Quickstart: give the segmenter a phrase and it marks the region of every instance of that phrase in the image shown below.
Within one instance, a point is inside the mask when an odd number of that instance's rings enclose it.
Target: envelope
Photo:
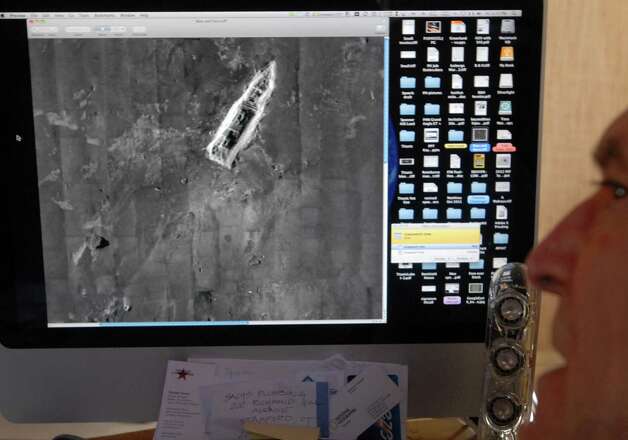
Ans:
[[[495,233],[494,236],[494,244],[498,244],[503,245],[508,244],[509,240],[509,234],[503,233]]]
[[[440,113],[440,104],[426,103],[424,106],[424,114],[427,115],[439,115]]]
[[[264,424],[247,421],[243,423],[245,431],[250,435],[252,439],[264,439],[287,440],[317,440],[320,435],[320,428],[299,426],[277,425]]]
[[[475,262],[469,263],[469,269],[472,270],[480,270],[484,269],[484,260],[481,259]]]
[[[473,219],[485,219],[486,217],[486,209],[482,208],[478,208],[474,207],[475,208],[471,208],[470,214],[470,218]]]
[[[426,76],[424,80],[424,85],[426,89],[431,88],[440,88],[441,86],[441,79],[440,77]]]
[[[415,131],[409,130],[402,130],[401,129],[399,138],[400,142],[414,142],[415,140]]]
[[[399,208],[399,220],[413,220],[414,218],[414,210],[412,209],[401,208],[400,210]]]
[[[472,182],[471,185],[471,193],[486,193],[487,191],[487,187],[486,183],[482,182]]]
[[[437,219],[438,213],[437,209],[428,208],[424,208],[422,213],[423,215],[423,219],[426,220],[433,220]]]
[[[410,77],[402,76],[400,79],[400,88],[405,89],[414,89],[416,86],[416,78],[414,77]]]
[[[446,218],[449,219],[458,219],[458,220],[462,218],[462,210],[457,208],[448,208],[446,212]]]
[[[415,115],[415,105],[413,104],[406,104],[404,103],[400,105],[400,115],[412,116]]]
[[[467,198],[467,203],[470,205],[482,205],[489,204],[491,198],[487,195],[469,195]]]
[[[448,131],[448,141],[452,141],[455,142],[459,141],[463,141],[463,131],[461,130],[454,130],[452,129]]]
[[[447,193],[450,194],[461,194],[462,192],[462,183],[454,182],[448,182],[447,187]]]
[[[415,185],[412,183],[406,183],[403,182],[399,183],[399,193],[402,194],[414,194]]]

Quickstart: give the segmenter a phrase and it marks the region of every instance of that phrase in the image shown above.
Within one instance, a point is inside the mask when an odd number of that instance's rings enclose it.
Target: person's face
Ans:
[[[540,382],[537,420],[525,433],[524,439],[548,439],[553,438],[576,439],[628,439],[628,194],[628,110],[607,129],[595,153],[595,159],[600,168],[603,181],[594,193],[573,210],[530,254],[527,261],[531,283],[544,290],[561,295],[561,304],[554,323],[554,344],[567,361],[567,366],[542,378]]]

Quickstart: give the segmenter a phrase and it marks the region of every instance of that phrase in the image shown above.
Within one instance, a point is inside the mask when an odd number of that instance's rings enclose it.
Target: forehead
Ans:
[[[594,154],[595,159],[599,166],[604,169],[611,168],[620,170],[624,173],[628,174],[628,109],[611,124],[603,136]]]

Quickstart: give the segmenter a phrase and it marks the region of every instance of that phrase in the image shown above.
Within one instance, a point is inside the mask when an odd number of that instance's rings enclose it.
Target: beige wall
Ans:
[[[543,129],[541,164],[539,235],[540,239],[580,200],[594,189],[592,183],[598,176],[590,158],[594,146],[604,129],[616,115],[628,106],[628,0],[548,0],[545,63]],[[542,325],[540,337],[540,351],[550,349],[550,337],[549,324],[556,306],[556,299],[544,298]]]

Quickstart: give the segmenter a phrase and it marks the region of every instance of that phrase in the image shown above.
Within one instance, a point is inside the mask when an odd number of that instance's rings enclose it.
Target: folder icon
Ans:
[[[415,105],[413,104],[405,104],[405,103],[400,105],[400,115],[411,116],[415,115]]]
[[[427,115],[439,115],[440,113],[440,104],[426,103],[424,106],[424,114]]]
[[[453,130],[453,129],[448,131],[448,141],[459,142],[463,141],[463,131],[461,130]]]
[[[440,88],[441,86],[441,79],[440,77],[426,76],[424,80],[424,85],[426,89]]]
[[[406,183],[403,182],[399,183],[399,193],[402,194],[414,194],[415,186],[413,183]]]
[[[426,220],[433,220],[437,219],[438,213],[437,209],[429,208],[424,208],[423,211],[423,219]]]
[[[414,210],[412,209],[401,208],[400,210],[399,208],[399,220],[413,220],[414,218]]]
[[[422,263],[422,270],[427,271],[432,271],[437,269],[436,263]]]
[[[484,269],[484,260],[481,259],[475,262],[469,263],[469,269],[472,270],[480,270]]]
[[[447,187],[447,193],[450,194],[461,194],[462,192],[462,183],[454,182],[448,182]]]
[[[487,187],[486,183],[482,182],[472,182],[471,185],[471,193],[486,193],[487,191]]]
[[[400,79],[400,88],[405,89],[414,89],[416,86],[416,78],[414,77],[410,77],[402,76]]]
[[[415,140],[415,131],[409,130],[401,130],[400,133],[400,142],[414,142]]]
[[[486,217],[486,209],[482,208],[477,208],[473,207],[475,208],[471,208],[470,214],[470,218],[473,219],[485,219]]]
[[[451,219],[449,220],[455,219],[460,220],[462,217],[462,210],[457,208],[448,208],[446,212],[447,219]]]
[[[494,236],[494,244],[496,244],[503,245],[508,244],[509,238],[509,234],[503,233],[495,233]]]

